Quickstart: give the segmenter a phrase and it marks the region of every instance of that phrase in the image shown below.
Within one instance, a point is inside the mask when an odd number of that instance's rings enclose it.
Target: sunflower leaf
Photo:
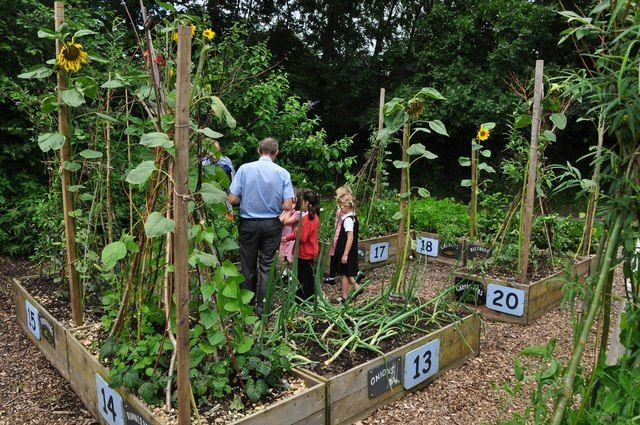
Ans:
[[[39,38],[41,38],[54,40],[59,38],[59,35],[54,32],[54,31],[46,29],[42,29],[37,32],[38,39]]]
[[[79,38],[88,35],[93,35],[98,34],[94,31],[86,29],[81,29],[83,30],[76,31],[73,36],[74,40],[75,38]]]
[[[46,133],[38,135],[38,144],[43,152],[47,152],[50,150],[59,150],[63,145],[65,141],[65,136],[60,133]]]
[[[446,129],[444,124],[439,120],[434,120],[428,122],[430,128],[436,132],[437,133],[445,136],[449,136]]]
[[[77,90],[85,96],[95,100],[98,91],[98,87],[96,82],[93,78],[85,76],[81,76],[75,80],[75,86]]]
[[[18,78],[25,79],[39,79],[46,78],[53,74],[53,70],[41,65],[33,67],[26,71],[18,75]]]
[[[63,90],[65,91],[60,92],[60,99],[67,105],[73,107],[78,107],[85,103],[85,99],[83,95],[76,89]]]

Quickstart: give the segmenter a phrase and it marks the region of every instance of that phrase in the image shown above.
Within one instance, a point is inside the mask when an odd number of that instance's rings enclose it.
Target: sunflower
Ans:
[[[67,72],[77,72],[81,67],[81,65],[87,61],[88,55],[83,49],[82,44],[76,43],[73,39],[68,43],[64,43],[57,57],[58,65]]]
[[[173,32],[172,35],[172,41],[176,42],[177,43],[179,38],[178,33],[179,32]]]
[[[208,28],[203,31],[203,37],[209,41],[215,38],[216,34],[212,29]]]
[[[484,127],[481,126],[477,134],[477,139],[481,141],[483,141],[487,140],[490,134],[490,131]]]
[[[169,78],[172,78],[173,77],[175,73],[173,68],[169,68],[168,73]]]
[[[193,24],[191,24],[191,37],[193,38],[194,34],[195,36],[196,30],[196,26]]]

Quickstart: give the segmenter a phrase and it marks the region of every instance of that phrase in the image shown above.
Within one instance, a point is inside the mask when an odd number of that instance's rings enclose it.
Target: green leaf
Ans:
[[[225,202],[227,199],[227,194],[222,190],[216,187],[210,183],[203,183],[201,188],[200,193],[205,203],[209,204],[213,203],[214,204]]]
[[[18,75],[18,78],[25,79],[39,79],[46,78],[53,74],[53,70],[41,65],[33,67],[26,71]]]
[[[236,128],[236,121],[233,117],[229,112],[224,104],[220,99],[220,98],[216,96],[212,96],[212,102],[211,107],[214,114],[217,118],[226,123],[229,128]]]
[[[221,330],[217,330],[217,331],[207,334],[207,338],[209,342],[212,346],[218,346],[222,344],[225,340],[224,334]]]
[[[226,238],[221,245],[221,248],[225,250],[226,251],[230,251],[234,250],[239,249],[239,246],[236,241],[231,238]]]
[[[197,263],[201,264],[205,266],[214,267],[218,265],[218,260],[216,256],[212,254],[206,253],[198,250],[194,250],[192,254],[189,257],[189,264],[194,267]]]
[[[530,346],[520,351],[518,355],[521,356],[533,356],[544,357],[546,354],[547,350],[546,346]]]
[[[47,114],[57,110],[58,106],[57,101],[57,96],[55,95],[48,95],[42,100],[41,105],[41,109],[43,113]]]
[[[403,213],[399,212],[396,212],[392,217],[393,220],[399,220],[404,216]]]
[[[481,124],[481,128],[482,127],[488,130],[493,130],[495,127],[495,122],[488,122]]]
[[[97,33],[91,30],[85,29],[81,29],[83,30],[76,31],[73,36],[73,38],[79,38],[88,35],[93,35],[97,34]]]
[[[488,149],[484,149],[479,151],[481,155],[488,158],[489,157],[491,157],[491,151]]]
[[[82,201],[92,201],[96,198],[95,197],[93,194],[89,193],[84,193],[80,195],[79,198]]]
[[[85,76],[81,76],[83,77],[78,77],[75,81],[75,86],[77,90],[85,96],[95,100],[98,92],[98,87],[96,82],[93,78]]]
[[[424,188],[419,188],[418,191],[419,196],[426,198],[430,197],[430,194],[428,190]]]
[[[244,336],[240,342],[238,344],[237,348],[237,352],[241,354],[250,351],[254,343],[254,339],[252,337],[248,336]]]
[[[125,87],[125,83],[121,81],[116,79],[113,79],[106,82],[101,85],[101,88],[113,89],[116,88]]]
[[[74,107],[78,107],[85,103],[85,99],[83,95],[76,89],[68,89],[60,92],[60,98],[63,103],[69,106]]]
[[[438,156],[427,150],[426,149],[422,156],[426,158],[427,159],[432,160],[438,158]]]
[[[469,157],[459,157],[458,160],[460,166],[464,166],[466,167],[471,165],[471,162]]]
[[[543,135],[543,136],[547,141],[556,142],[556,137],[555,133],[554,133],[549,130],[544,130]]]
[[[164,215],[159,212],[154,212],[149,215],[146,221],[144,227],[146,236],[150,238],[164,235],[174,230],[175,228],[175,224],[174,220],[166,218]]]
[[[153,161],[144,161],[131,171],[127,174],[126,181],[132,184],[142,184],[146,182],[151,175],[156,169]]]
[[[156,3],[160,6],[170,11],[174,12],[176,11],[175,7],[171,4],[167,2],[163,2],[159,0],[156,0]]]
[[[550,116],[550,119],[558,129],[562,130],[565,129],[567,123],[567,119],[565,115],[561,113],[555,113]]]
[[[211,129],[207,127],[204,128],[196,130],[196,133],[200,133],[212,139],[218,139],[220,138],[224,135]]]
[[[96,115],[101,118],[114,123],[119,123],[119,121],[115,118],[109,115],[103,113],[97,112],[95,112]]]
[[[140,140],[140,144],[151,148],[162,147],[166,149],[173,147],[174,145],[173,141],[171,141],[168,135],[164,133],[160,132],[153,132],[151,133],[143,134]]]
[[[389,138],[392,134],[390,130],[388,128],[384,128],[376,133],[376,141],[385,140]]]
[[[408,168],[410,164],[408,163],[410,162],[395,160],[393,162],[394,167],[399,169],[404,168]]]
[[[218,323],[218,317],[217,312],[209,308],[206,309],[200,312],[200,319],[203,325],[206,329],[209,329]]]
[[[444,124],[439,120],[434,120],[428,122],[430,128],[437,133],[442,135],[449,136],[446,129]]]
[[[416,143],[418,144],[412,144],[407,150],[407,154],[411,156],[422,155],[424,154],[426,150],[424,145],[420,143]]]
[[[65,141],[65,136],[60,133],[43,133],[38,136],[38,144],[40,148],[43,152],[47,152],[50,150],[59,150],[63,145]]]
[[[532,118],[528,115],[522,115],[518,117],[517,118],[514,125],[516,129],[524,128],[525,127],[530,126],[532,122]]]
[[[204,300],[209,300],[214,292],[216,291],[216,286],[213,284],[204,284],[200,286],[201,292]]]
[[[245,289],[241,289],[240,292],[240,297],[242,301],[243,304],[248,305],[252,298],[253,298],[254,294],[252,291]]]
[[[239,289],[237,285],[231,284],[227,284],[229,285],[226,285],[222,292],[222,295],[228,298],[235,299],[238,297],[238,293]]]
[[[240,310],[240,309],[236,303],[235,301],[228,301],[224,306],[224,310],[228,311],[229,312],[235,312]]]
[[[66,170],[73,172],[80,170],[81,166],[80,164],[73,162],[68,161],[64,161],[63,166]]]
[[[113,268],[116,264],[119,261],[125,257],[127,253],[127,249],[125,244],[120,241],[116,241],[105,246],[102,251],[101,257],[104,268],[109,270]]]
[[[89,149],[86,149],[78,153],[80,156],[86,159],[93,159],[102,158],[103,156],[102,152],[97,151]]]
[[[67,185],[67,190],[72,193],[76,192],[81,189],[83,189],[86,187],[82,185],[69,185],[68,187]]]
[[[465,179],[461,181],[460,185],[463,187],[470,187],[472,182],[471,181],[470,179]]]
[[[40,29],[42,30],[38,30],[37,34],[38,38],[48,39],[53,40],[60,38],[59,34],[51,30],[47,29]]]
[[[481,170],[491,173],[495,173],[495,169],[485,163],[479,163],[478,165],[478,169]]]
[[[427,88],[422,88],[418,94],[416,96],[427,98],[427,97],[439,100],[446,100],[437,90],[429,87],[425,87]]]

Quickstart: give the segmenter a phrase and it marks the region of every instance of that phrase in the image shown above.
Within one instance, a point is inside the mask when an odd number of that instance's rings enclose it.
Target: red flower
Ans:
[[[159,65],[165,65],[166,63],[165,57],[161,54],[157,54],[154,59],[155,63]]]

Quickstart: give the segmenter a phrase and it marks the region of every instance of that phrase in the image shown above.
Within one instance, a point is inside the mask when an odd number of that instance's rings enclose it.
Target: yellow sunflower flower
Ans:
[[[209,41],[215,38],[216,34],[212,29],[208,28],[203,31],[203,37]]]
[[[172,35],[172,41],[176,42],[177,43],[179,38],[178,33],[179,32],[173,32]]]
[[[490,134],[490,131],[487,129],[481,126],[477,134],[477,138],[478,140],[483,141],[487,140]]]
[[[174,72],[175,73],[173,68],[169,68],[168,73],[169,78],[171,78],[174,76]]]
[[[196,32],[196,26],[193,24],[191,24],[191,37],[193,38]]]
[[[68,72],[75,72],[79,71],[83,63],[86,63],[88,55],[83,49],[82,45],[72,40],[68,43],[64,43],[57,57],[57,64],[63,69]]]

